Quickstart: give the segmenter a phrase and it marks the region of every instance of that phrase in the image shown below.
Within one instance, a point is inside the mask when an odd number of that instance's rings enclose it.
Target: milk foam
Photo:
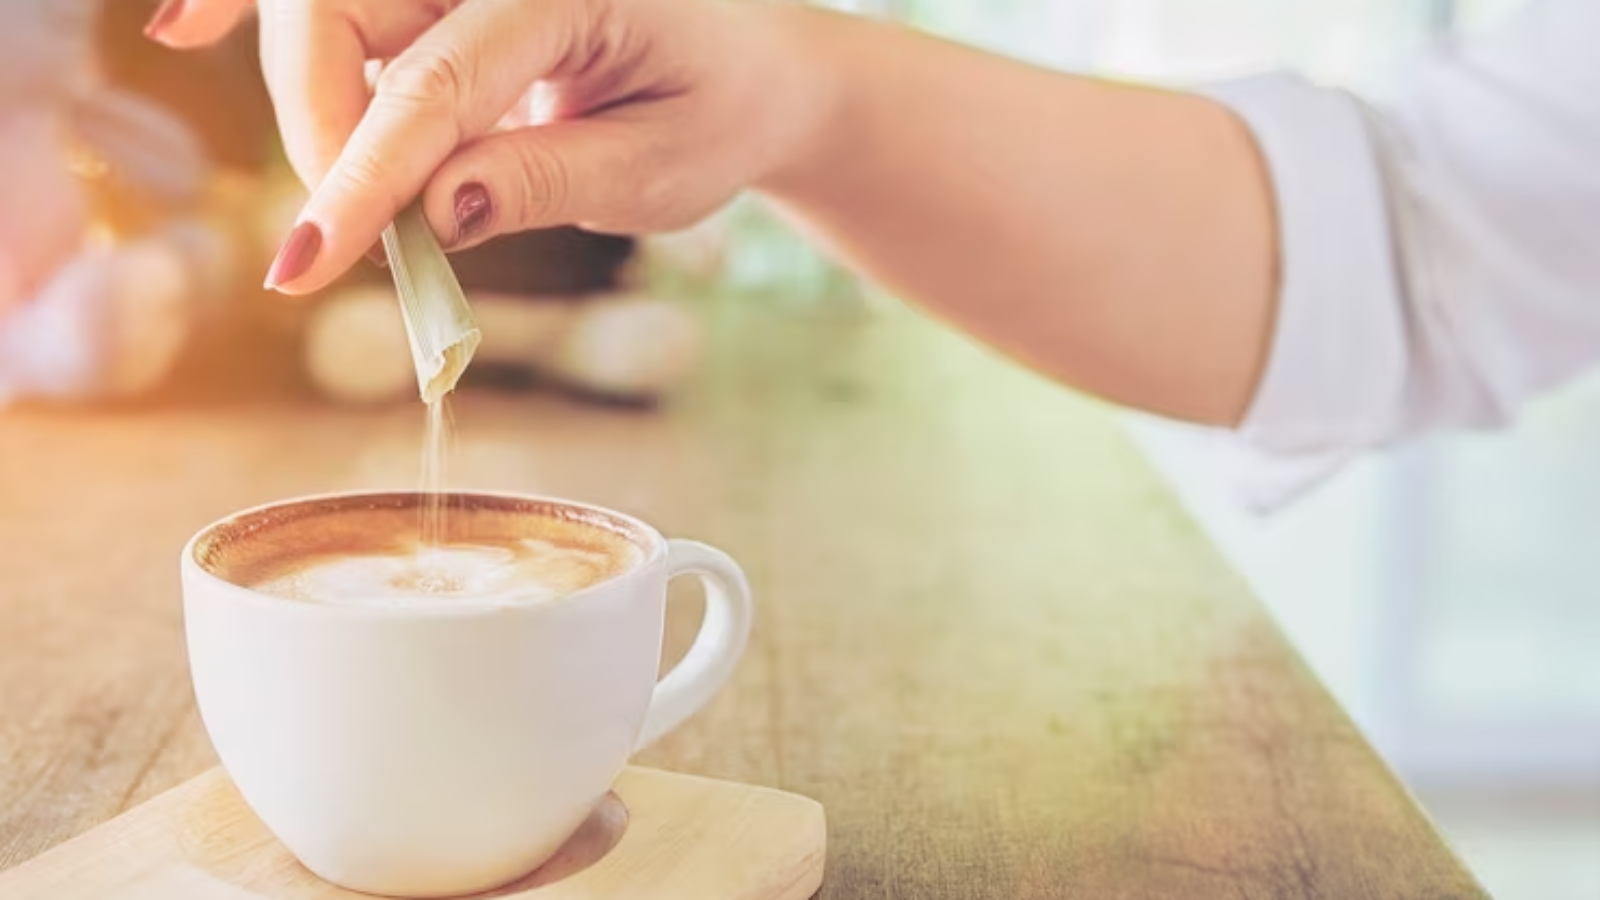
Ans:
[[[255,589],[283,598],[333,606],[408,608],[451,605],[465,602],[495,604],[537,603],[567,594],[603,580],[614,568],[614,561],[605,553],[528,537],[505,545],[455,545],[419,548],[413,552],[332,556],[312,560],[287,573],[255,585]]]

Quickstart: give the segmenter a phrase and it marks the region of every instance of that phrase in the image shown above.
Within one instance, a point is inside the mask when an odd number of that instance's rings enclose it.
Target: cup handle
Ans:
[[[698,577],[705,587],[705,613],[696,639],[683,659],[656,685],[636,749],[643,749],[670,732],[703,707],[729,680],[748,642],[752,620],[752,596],[746,577],[737,563],[724,552],[698,542],[674,539],[668,542],[668,579],[686,575]]]

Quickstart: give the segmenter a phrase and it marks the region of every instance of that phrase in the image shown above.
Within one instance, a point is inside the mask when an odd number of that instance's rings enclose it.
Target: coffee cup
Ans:
[[[412,537],[427,494],[392,492],[339,494],[284,501],[233,514],[201,530],[184,549],[181,562],[187,647],[199,712],[220,759],[245,801],[275,836],[311,871],[333,884],[368,893],[415,897],[458,895],[490,889],[520,878],[550,858],[598,806],[634,752],[665,735],[708,702],[730,677],[749,637],[753,603],[744,573],[726,553],[696,542],[669,539],[636,518],[595,506],[545,498],[499,494],[451,494],[445,497],[451,544],[557,548],[563,573],[590,566],[556,592],[541,584],[520,591],[516,577],[481,595],[468,588],[439,597],[367,591],[363,581],[345,581],[334,599],[298,594],[310,572]],[[687,656],[658,683],[668,582],[689,575],[704,582],[707,609]]]

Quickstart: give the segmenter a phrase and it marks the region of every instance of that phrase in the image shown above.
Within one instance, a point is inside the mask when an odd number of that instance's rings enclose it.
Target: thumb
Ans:
[[[460,149],[443,164],[430,181],[423,195],[426,217],[447,248],[458,251],[502,234],[567,225],[579,225],[597,230],[619,232],[655,230],[692,217],[674,210],[660,173],[671,167],[657,155],[647,155],[643,148],[661,145],[641,132],[640,123],[602,118],[572,120],[493,133]]]
[[[173,48],[184,49],[215,43],[227,35],[253,6],[252,0],[165,0],[147,23],[144,33],[146,37]]]

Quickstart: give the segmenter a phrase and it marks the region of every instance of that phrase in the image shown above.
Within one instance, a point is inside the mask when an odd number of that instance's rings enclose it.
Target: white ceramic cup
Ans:
[[[322,605],[278,598],[228,582],[211,570],[235,542],[248,542],[258,526],[366,504],[416,503],[415,493],[329,495],[287,501],[235,514],[204,529],[187,544],[181,562],[188,651],[199,711],[221,761],[250,807],[300,861],[329,882],[363,892],[416,897],[471,893],[511,882],[548,860],[588,817],[636,750],[663,736],[704,705],[731,676],[748,639],[753,605],[745,576],[725,553],[695,542],[666,539],[648,525],[616,512],[565,501],[507,495],[461,494],[454,501],[521,509],[562,509],[606,522],[639,542],[643,560],[625,573],[565,597],[544,602],[397,608]],[[683,660],[657,684],[668,580],[688,574],[704,581],[707,607],[698,636]]]

